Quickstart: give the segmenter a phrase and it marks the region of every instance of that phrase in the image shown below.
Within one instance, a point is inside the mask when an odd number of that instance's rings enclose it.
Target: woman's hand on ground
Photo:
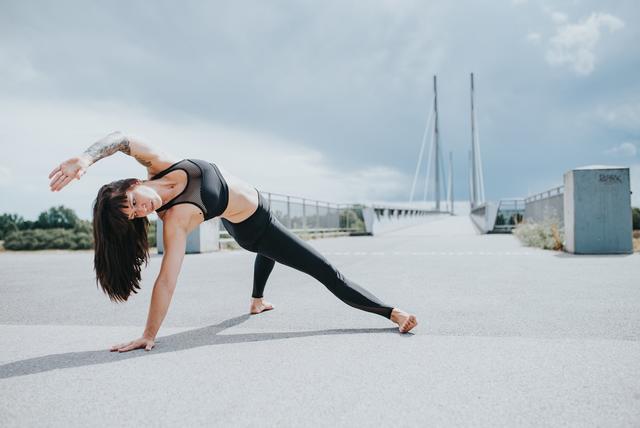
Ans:
[[[147,351],[151,350],[155,345],[154,340],[142,337],[130,342],[112,346],[110,350],[112,352],[116,351],[121,352],[127,352],[134,349],[143,348]]]
[[[80,177],[86,173],[86,171],[90,164],[89,160],[83,157],[74,157],[65,161],[52,170],[48,177],[51,179],[50,186],[50,191],[59,191],[74,179],[80,179]]]

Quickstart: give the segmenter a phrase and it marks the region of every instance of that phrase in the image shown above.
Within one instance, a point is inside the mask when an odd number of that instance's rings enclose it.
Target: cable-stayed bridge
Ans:
[[[524,212],[524,199],[501,199],[497,204],[486,200],[485,195],[484,179],[480,146],[480,135],[477,120],[477,110],[475,98],[475,90],[474,73],[470,74],[470,119],[471,141],[469,153],[469,194],[470,216],[476,229],[481,233],[500,232],[510,232],[521,219]],[[428,145],[425,180],[422,195],[422,202],[433,200],[434,211],[454,214],[453,191],[453,153],[449,152],[448,172],[444,167],[442,144],[439,131],[437,80],[435,75],[433,81],[433,99],[426,123],[409,198],[410,204],[418,198],[416,193],[428,139]]]
[[[269,202],[272,212],[284,225],[295,233],[309,236],[374,235],[428,222],[434,219],[455,214],[454,194],[453,153],[449,152],[447,168],[440,129],[437,77],[433,75],[433,97],[430,101],[414,174],[407,202],[390,202],[355,204],[342,204],[268,192],[262,192]],[[555,196],[549,191],[524,198],[502,199],[496,202],[486,200],[475,90],[474,74],[470,73],[470,148],[468,152],[468,167],[469,217],[477,233],[508,233],[525,219],[525,213],[529,213],[528,220],[537,221],[551,211],[559,215],[562,223],[562,192]],[[615,207],[625,211],[630,202],[628,197],[625,202],[625,190],[629,185],[628,169],[602,166],[590,166],[576,169],[588,171],[593,178],[598,176],[601,184],[620,184],[616,202],[580,208],[579,214],[596,218],[611,217],[610,211]],[[215,224],[204,224],[190,235],[187,247],[188,252],[212,251],[221,247],[220,243],[233,241],[219,222]],[[627,216],[610,222],[615,227],[617,222],[624,229],[631,218]],[[623,237],[625,244],[619,247],[627,251],[631,246],[629,237]],[[159,250],[162,251],[162,228],[158,226]],[[590,240],[605,241],[607,237],[586,237]],[[613,187],[599,191],[611,195]],[[586,223],[582,229],[594,229]],[[627,232],[621,230],[621,236]]]

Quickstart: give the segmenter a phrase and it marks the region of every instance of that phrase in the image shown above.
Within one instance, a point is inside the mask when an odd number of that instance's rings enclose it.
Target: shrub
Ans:
[[[349,227],[349,229],[353,229],[364,232],[365,230],[365,224],[362,218],[362,209],[354,208],[356,209],[347,209],[340,212],[339,228],[347,228],[347,224]]]
[[[83,233],[92,234],[92,222],[87,220],[81,220],[79,218],[76,224],[73,229],[74,231]]]
[[[74,250],[85,249],[91,249],[93,245],[92,235],[81,228],[77,229],[72,229],[56,228],[54,229],[34,229],[30,230],[14,231],[8,234],[4,242],[4,248],[8,250],[31,250],[54,249],[70,249]]]
[[[512,232],[524,245],[546,249],[559,250],[563,250],[564,234],[564,229],[557,227],[557,221],[550,220],[542,223],[522,223],[515,227]]]
[[[0,217],[0,240],[4,239],[10,232],[16,231],[20,229],[19,225],[24,221],[22,217],[16,214],[2,214]]]
[[[155,247],[157,246],[156,237],[157,221],[153,221],[149,220],[149,226],[147,235],[149,246],[150,248]]]
[[[640,208],[635,207],[633,208],[632,209],[633,229],[634,230],[640,230]]]
[[[60,212],[65,213],[66,208],[60,211],[60,207],[50,209],[47,215],[44,211],[36,222],[24,220],[16,214],[0,214],[0,240],[4,239],[3,247],[7,250],[31,250],[54,249],[65,249],[76,250],[93,248],[92,222],[75,217],[68,212],[62,217],[57,216]],[[149,247],[156,247],[156,221],[150,221],[150,226],[148,230]],[[50,228],[35,228],[35,224],[54,224],[59,221],[66,227]],[[74,227],[67,227],[73,222]],[[64,217],[64,222],[59,220]]]
[[[17,214],[0,214],[0,240],[5,238],[11,232],[20,230],[43,229],[61,228],[68,229],[72,229],[84,221],[79,219],[73,210],[60,205],[61,206],[51,208],[47,211],[41,212],[36,221],[26,220],[21,216]]]

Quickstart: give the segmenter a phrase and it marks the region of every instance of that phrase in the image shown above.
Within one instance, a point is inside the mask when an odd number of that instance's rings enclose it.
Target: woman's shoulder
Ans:
[[[181,159],[170,157],[172,158],[165,158],[156,160],[154,163],[147,168],[148,178],[149,179],[159,178],[174,167],[187,159]]]

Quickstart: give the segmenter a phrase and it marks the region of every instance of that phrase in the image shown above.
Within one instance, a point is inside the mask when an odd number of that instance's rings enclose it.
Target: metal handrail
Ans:
[[[522,209],[524,209],[524,205],[525,199],[521,198],[514,198],[510,199],[501,199],[498,205],[498,209],[499,211],[501,207],[505,206],[509,209],[511,203],[511,209],[517,210],[519,209],[519,205],[522,205]]]
[[[262,191],[258,190],[268,202],[274,211],[274,216],[278,211],[281,222],[294,233],[298,232],[315,233],[327,232],[340,229],[340,220],[345,214],[345,212],[361,210],[362,206],[358,204],[335,203],[314,199],[306,198],[283,194]],[[341,228],[350,231],[357,231],[358,229],[353,227],[354,225],[350,215],[346,215],[346,228]],[[220,222],[219,229],[222,234],[226,233],[224,226]],[[362,215],[356,215],[362,222]]]
[[[322,204],[322,206],[330,207],[334,207],[338,208],[348,206],[353,206],[353,204],[348,204],[334,203],[326,201],[313,199],[297,196],[282,194],[271,192],[261,191],[261,193],[267,195],[267,199],[272,200],[274,196],[281,197],[276,199],[283,202],[300,201],[304,203],[308,203],[311,205],[316,204]]]
[[[564,185],[563,185],[556,187],[543,192],[538,193],[528,197],[524,199],[525,203],[527,203],[538,200],[544,199],[549,197],[558,195],[563,194],[564,189]]]
[[[400,203],[391,203],[383,205],[376,203],[369,203],[365,204],[359,203],[333,203],[325,201],[271,192],[260,191],[270,203],[275,202],[284,204],[283,220],[283,222],[288,228],[292,228],[293,224],[291,215],[293,204],[302,205],[302,230],[310,230],[307,227],[308,221],[312,218],[311,223],[320,224],[320,220],[321,216],[327,216],[327,211],[321,214],[321,210],[334,211],[332,215],[336,214],[340,217],[344,211],[360,211],[365,208],[372,208],[377,216],[388,214],[397,216],[402,215],[422,215],[440,212],[431,209],[427,209]],[[347,216],[347,228],[350,229],[350,218]]]

